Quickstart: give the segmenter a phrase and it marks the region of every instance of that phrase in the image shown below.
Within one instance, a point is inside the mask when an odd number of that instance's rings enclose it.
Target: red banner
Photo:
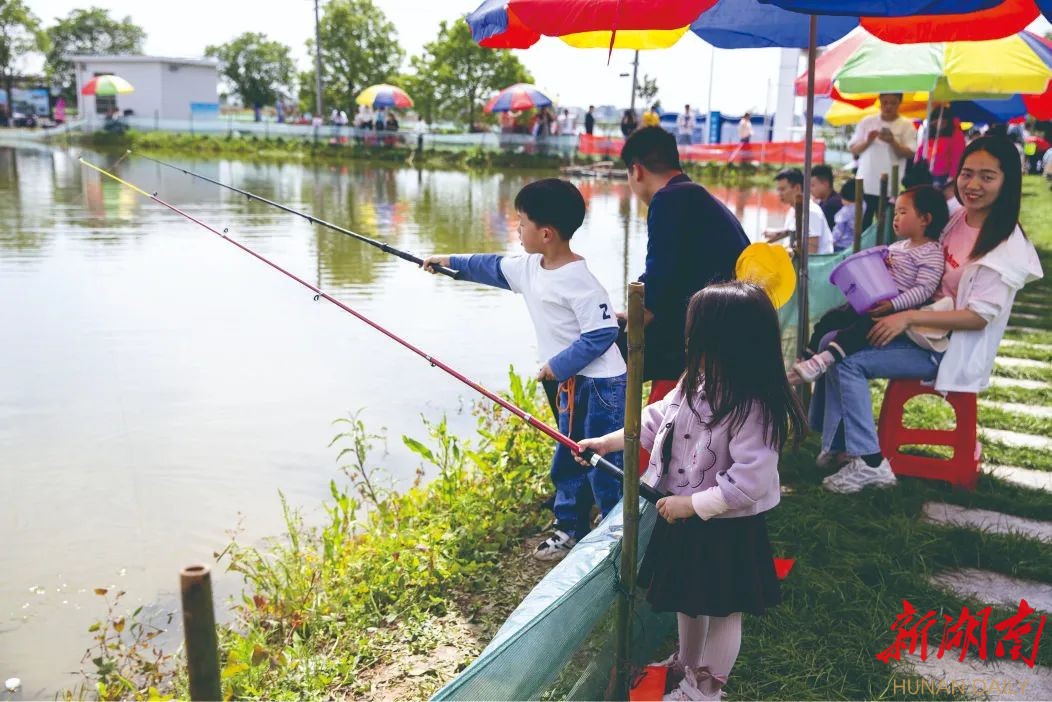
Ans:
[[[754,162],[774,164],[804,164],[804,142],[796,142],[774,142],[742,144],[703,144],[681,145],[679,149],[681,160],[696,162]],[[580,135],[577,149],[581,154],[619,158],[625,139],[617,137],[601,137]],[[824,162],[825,152],[825,141],[814,141],[813,146],[813,162],[818,163]]]

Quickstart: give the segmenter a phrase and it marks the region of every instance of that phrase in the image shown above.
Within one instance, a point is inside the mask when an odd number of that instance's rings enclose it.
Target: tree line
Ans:
[[[532,82],[532,77],[520,61],[508,51],[481,48],[472,40],[469,26],[461,20],[440,23],[436,37],[407,62],[394,25],[372,0],[328,0],[323,7],[319,31],[324,109],[352,110],[355,96],[364,88],[377,83],[398,84],[413,97],[417,111],[425,121],[451,120],[472,125],[480,115],[483,100],[494,91],[518,82]],[[146,32],[128,17],[116,18],[103,8],[76,9],[46,28],[22,0],[0,0],[0,78],[9,95],[19,60],[32,53],[43,54],[46,80],[69,100],[75,99],[74,67],[62,57],[73,54],[106,55],[142,53]],[[246,106],[274,104],[280,98],[298,102],[303,112],[311,112],[315,103],[314,37],[305,40],[312,68],[298,72],[289,46],[256,32],[245,32],[225,43],[204,48],[205,55],[218,60],[220,74],[230,93]]]

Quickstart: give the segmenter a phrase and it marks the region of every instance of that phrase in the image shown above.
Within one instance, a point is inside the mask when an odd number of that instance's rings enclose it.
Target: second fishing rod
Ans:
[[[302,218],[313,224],[317,224],[348,236],[417,265],[422,265],[423,259],[403,250],[393,247],[386,243],[363,235],[327,221],[310,214],[271,200],[251,192],[229,185],[220,181],[161,160],[136,153],[138,157],[172,169],[187,175],[213,184],[244,196],[250,200],[255,200],[261,203],[266,204]],[[447,267],[435,265],[431,267],[436,272],[454,279],[460,279],[459,271]],[[133,150],[127,150],[126,155],[133,154]]]

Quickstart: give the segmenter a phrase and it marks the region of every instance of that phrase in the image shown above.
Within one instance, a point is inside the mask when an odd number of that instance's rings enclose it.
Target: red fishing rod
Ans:
[[[611,462],[590,449],[583,449],[573,440],[464,375],[328,294],[316,286],[304,280],[227,235],[227,230],[220,231],[156,196],[81,158],[80,162],[86,166],[150,199],[200,226],[256,258],[315,293],[315,299],[325,299],[424,359],[434,367],[439,368],[543,433],[581,456],[592,466],[623,480],[624,472]],[[645,483],[640,482],[640,495],[654,503],[664,495]]]
[[[422,259],[406,251],[393,247],[388,244],[357,233],[309,214],[211,178],[163,161],[143,155],[136,154],[142,158],[224,188],[244,196],[248,199],[260,202],[305,219],[312,224],[318,224],[378,248],[384,252],[413,263],[419,266],[423,263]],[[456,279],[460,279],[460,273],[452,268],[435,265],[431,267],[437,273]],[[128,150],[125,155],[131,154],[132,150]]]

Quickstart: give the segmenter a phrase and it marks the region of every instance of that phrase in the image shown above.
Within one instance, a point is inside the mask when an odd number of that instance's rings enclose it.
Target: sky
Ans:
[[[313,0],[288,0],[265,8],[256,0],[183,0],[178,3],[145,3],[139,0],[27,0],[28,7],[48,25],[76,8],[98,5],[117,17],[129,16],[147,32],[146,54],[180,57],[201,57],[206,45],[223,43],[243,32],[260,32],[291,47],[297,63],[304,69],[311,64],[304,43],[313,33]],[[709,105],[710,67],[712,108],[728,113],[773,111],[776,98],[779,49],[713,50],[690,32],[671,49],[640,53],[639,75],[657,77],[658,97],[666,108],[678,110],[685,102],[703,110]],[[616,51],[607,66],[607,50],[575,50],[556,39],[545,38],[529,49],[515,52],[533,75],[539,88],[559,104],[578,106],[609,104],[628,106],[632,78],[619,75],[631,72],[632,51]],[[419,53],[425,43],[435,38],[440,20],[455,21],[475,8],[480,0],[374,0],[397,29],[400,43],[409,56]],[[1041,33],[1049,30],[1049,23],[1042,18],[1030,28]],[[27,62],[25,70],[39,71],[40,60]]]

